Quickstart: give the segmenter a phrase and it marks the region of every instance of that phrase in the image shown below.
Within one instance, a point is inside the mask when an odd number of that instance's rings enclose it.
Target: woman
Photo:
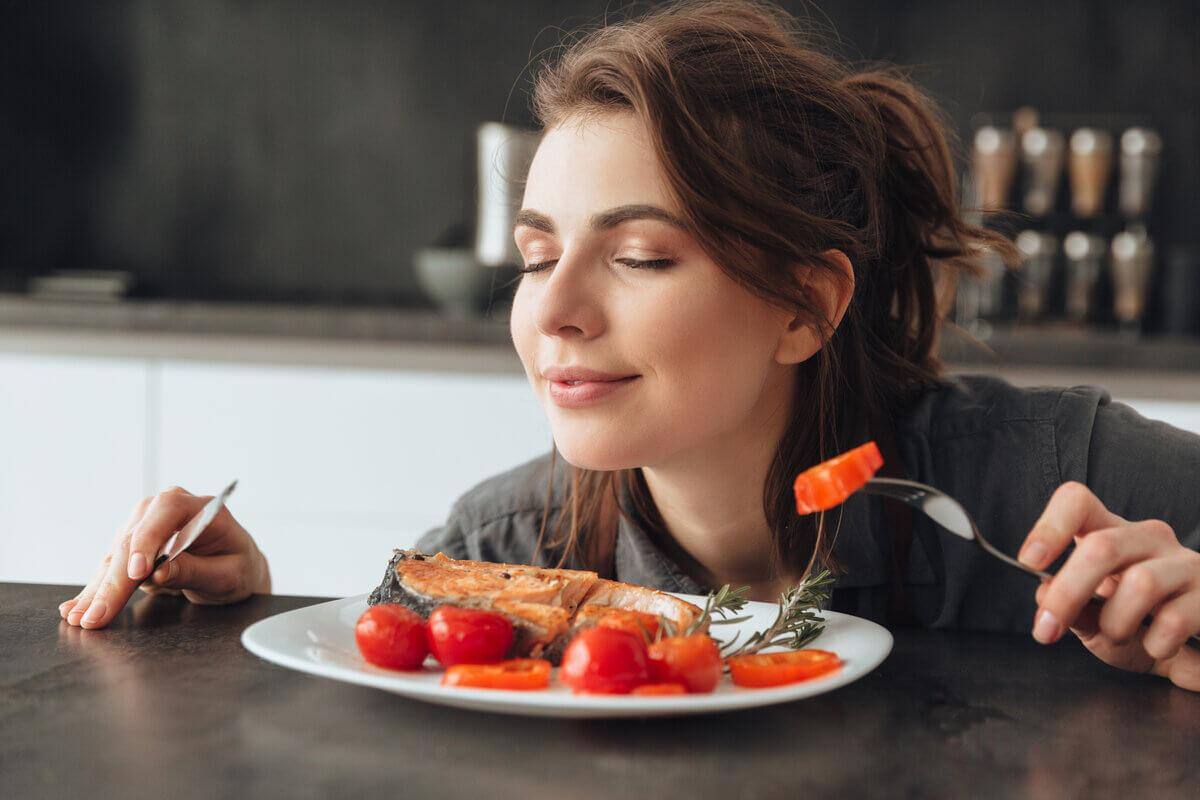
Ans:
[[[726,583],[751,586],[753,598],[769,600],[818,563],[839,571],[832,608],[891,622],[1002,631],[1031,629],[1039,642],[1054,642],[1069,628],[1103,661],[1200,691],[1200,652],[1182,645],[1200,626],[1200,509],[1185,489],[1185,477],[1200,474],[1200,438],[1139,417],[1098,389],[1017,389],[991,378],[944,379],[934,356],[941,294],[985,247],[1012,255],[1008,242],[961,219],[945,131],[933,105],[912,85],[889,70],[860,73],[807,47],[787,14],[741,1],[672,6],[584,37],[538,77],[533,101],[545,133],[530,170],[514,236],[526,262],[510,316],[512,339],[554,434],[555,452],[476,486],[457,503],[446,525],[425,535],[417,546],[461,558],[583,566],[626,581],[696,593]],[[1054,580],[1041,587],[888,502],[855,496],[835,515],[799,518],[791,506],[790,481],[801,469],[870,438],[884,448],[885,472],[935,484],[963,502],[998,545],[1035,567],[1048,567],[1070,551]],[[117,614],[163,541],[207,500],[174,488],[139,504],[92,583],[60,609],[69,623],[101,628]],[[149,591],[180,590],[195,602],[230,602],[270,588],[268,568],[248,533],[223,511],[199,543],[144,584]],[[1095,592],[1110,598],[1100,612],[1085,602]]]

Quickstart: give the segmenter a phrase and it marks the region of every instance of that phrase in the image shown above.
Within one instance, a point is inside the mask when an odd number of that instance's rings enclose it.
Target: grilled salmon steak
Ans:
[[[509,657],[544,657],[556,662],[567,642],[576,630],[597,624],[607,614],[635,612],[666,618],[679,628],[689,625],[703,613],[697,606],[663,592],[639,586],[600,579],[596,572],[452,559],[441,553],[430,556],[411,550],[396,550],[380,585],[371,594],[367,603],[400,603],[426,618],[440,604],[498,612],[513,622],[515,635]]]

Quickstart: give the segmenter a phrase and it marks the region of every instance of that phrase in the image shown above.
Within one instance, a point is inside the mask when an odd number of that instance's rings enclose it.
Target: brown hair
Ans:
[[[896,413],[939,380],[940,366],[934,353],[941,316],[938,295],[988,247],[1012,260],[1012,245],[999,234],[966,223],[960,214],[949,130],[935,104],[895,67],[877,66],[862,71],[811,46],[796,19],[774,6],[741,0],[672,3],[641,17],[597,29],[574,42],[536,77],[533,104],[538,121],[547,128],[576,116],[628,111],[648,127],[659,161],[692,235],[729,277],[767,301],[795,312],[822,333],[826,345],[796,369],[796,406],[764,483],[763,508],[775,541],[772,568],[800,576],[816,559],[836,569],[823,516],[797,516],[790,487],[796,473],[872,436],[887,435]],[[612,574],[617,514],[637,513],[655,536],[665,532],[639,470],[595,471],[572,467],[568,491],[547,541],[553,483],[549,487],[539,543],[561,551],[560,564],[571,563]],[[856,283],[850,306],[836,331],[793,267],[799,263],[840,276],[823,252],[841,249],[852,261]]]

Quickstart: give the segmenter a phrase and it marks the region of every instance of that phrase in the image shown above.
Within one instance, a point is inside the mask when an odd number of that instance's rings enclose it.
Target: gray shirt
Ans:
[[[927,393],[897,422],[896,439],[906,477],[936,486],[962,502],[991,543],[1014,556],[1055,489],[1067,480],[1085,483],[1111,511],[1129,520],[1156,518],[1169,522],[1184,545],[1200,551],[1200,437],[1145,418],[1096,387],[1018,388],[991,376],[961,376]],[[918,623],[929,627],[1028,632],[1035,609],[1036,580],[999,563],[972,543],[948,534],[917,514],[902,584]],[[548,454],[481,482],[457,500],[445,525],[425,533],[417,543],[418,549],[462,559],[552,565],[558,554],[536,551],[551,461]],[[836,581],[829,608],[882,622],[886,620],[892,561],[889,527],[880,499],[856,494],[846,503],[833,554],[847,571]],[[622,516],[616,541],[615,579],[671,591],[702,594],[715,587],[701,586],[666,555],[637,524]],[[563,502],[568,469],[559,458],[551,512]]]

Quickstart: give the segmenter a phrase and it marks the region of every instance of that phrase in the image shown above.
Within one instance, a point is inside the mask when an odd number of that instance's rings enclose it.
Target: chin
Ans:
[[[612,471],[642,466],[641,449],[626,437],[620,437],[620,441],[613,441],[606,437],[590,436],[561,436],[555,435],[555,446],[560,457],[576,468],[599,471]]]

